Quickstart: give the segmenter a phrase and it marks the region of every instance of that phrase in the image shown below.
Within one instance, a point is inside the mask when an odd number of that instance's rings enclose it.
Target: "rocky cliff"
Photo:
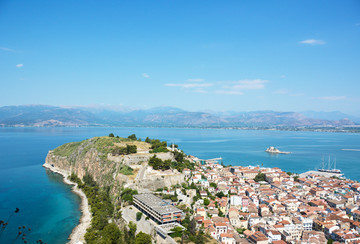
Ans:
[[[46,166],[64,171],[69,174],[74,173],[81,179],[87,174],[91,175],[98,184],[103,187],[109,186],[115,197],[121,187],[128,187],[136,189],[140,192],[150,190],[156,190],[157,188],[166,187],[184,182],[184,175],[176,170],[171,169],[164,171],[154,170],[148,164],[149,159],[154,155],[163,160],[175,160],[172,152],[160,153],[149,153],[150,146],[148,143],[128,140],[123,138],[101,137],[96,137],[84,141],[65,144],[49,152],[46,158]],[[126,145],[136,145],[139,152],[129,155],[114,155],[111,153],[116,147]]]

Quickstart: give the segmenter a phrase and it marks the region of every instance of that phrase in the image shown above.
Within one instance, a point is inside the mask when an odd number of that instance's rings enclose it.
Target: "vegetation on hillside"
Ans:
[[[112,151],[112,155],[126,155],[130,154],[137,153],[137,146],[135,145],[126,145],[126,147],[120,147],[116,146]]]
[[[149,159],[149,165],[153,167],[153,169],[158,170],[166,170],[170,169],[171,164],[171,160],[166,160],[164,161],[159,158],[155,157],[157,156],[155,155]]]
[[[129,204],[132,204],[133,199],[133,195],[134,195],[138,194],[137,190],[134,190],[130,188],[125,188],[121,190],[120,196],[122,201]]]
[[[162,160],[154,155],[154,156],[149,159],[149,165],[153,167],[153,169],[158,170],[163,170],[161,171],[167,170],[171,168],[173,169],[177,169],[180,172],[182,172],[185,168],[194,169],[195,165],[195,164],[190,162],[189,160],[185,160],[185,157],[183,156],[179,157],[179,161],[163,160]],[[177,158],[176,155],[175,158]]]
[[[112,153],[113,150],[117,147],[115,143],[129,142],[133,141],[131,139],[111,136],[112,132],[109,136],[97,137],[78,142],[73,142],[62,145],[56,148],[53,152],[55,155],[64,156],[69,156],[71,155],[78,150],[81,149],[82,153],[84,154],[92,148],[94,147],[97,151],[106,157],[108,153]],[[134,147],[131,147],[127,149],[129,153],[134,153]]]
[[[72,142],[64,144],[54,149],[53,152],[56,155],[60,156],[64,156],[68,157],[69,156],[78,149],[79,145],[83,144],[82,143],[82,141],[78,142]]]
[[[190,214],[187,214],[185,218],[182,222],[182,224],[185,228],[183,231],[181,227],[176,227],[171,230],[174,232],[169,235],[174,238],[178,237],[182,238],[184,244],[185,243],[192,242],[196,244],[204,244],[210,241],[211,239],[210,235],[209,235],[205,233],[204,232],[202,228],[197,229],[195,219],[190,219]]]
[[[161,141],[157,139],[150,139],[148,136],[144,141],[150,144],[151,144],[151,149],[153,149],[149,152],[153,153],[168,152],[169,150],[167,148],[167,142],[165,141]]]
[[[87,229],[85,236],[86,243],[91,244],[120,244],[125,243],[136,244],[151,243],[151,236],[141,232],[135,236],[137,225],[131,221],[127,227],[120,230],[118,226],[113,222],[109,224],[109,220],[115,218],[114,209],[115,209],[109,194],[110,187],[100,188],[94,180],[91,175],[87,174],[83,177],[83,181],[73,173],[69,177],[70,180],[78,184],[79,188],[84,192],[88,199],[92,215],[91,227]],[[132,201],[132,195],[138,192],[130,189],[123,189],[121,195],[124,200]]]
[[[118,172],[124,175],[133,175],[133,171],[134,171],[130,166],[123,164],[119,166],[119,170]]]
[[[175,159],[176,160],[171,163],[171,168],[177,169],[180,173],[181,172],[186,168],[191,169],[189,170],[194,170],[195,168],[195,163],[191,163],[187,158],[186,160],[186,154],[181,151],[176,150],[173,152]]]

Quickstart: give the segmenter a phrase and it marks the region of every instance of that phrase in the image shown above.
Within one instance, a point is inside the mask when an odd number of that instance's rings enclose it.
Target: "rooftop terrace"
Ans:
[[[183,211],[175,207],[168,202],[154,195],[149,193],[144,193],[146,194],[142,194],[134,195],[134,198],[141,202],[160,214],[172,213],[177,212],[181,212]]]

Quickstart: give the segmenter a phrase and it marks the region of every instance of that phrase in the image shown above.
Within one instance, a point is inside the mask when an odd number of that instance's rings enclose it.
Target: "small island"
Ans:
[[[291,152],[283,152],[272,146],[271,146],[264,151],[270,153],[275,154],[291,154]]]

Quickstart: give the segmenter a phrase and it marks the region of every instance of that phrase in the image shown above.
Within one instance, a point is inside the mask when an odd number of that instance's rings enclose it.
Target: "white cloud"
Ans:
[[[16,67],[19,68],[23,67],[25,65],[21,64],[17,64]]]
[[[249,80],[227,81],[221,81],[214,83],[203,83],[204,79],[197,78],[195,79],[190,79],[186,80],[190,83],[170,83],[164,84],[164,86],[173,87],[179,87],[184,89],[188,89],[192,92],[201,93],[214,93],[218,94],[239,95],[243,95],[245,90],[252,90],[265,89],[265,84],[269,81],[260,79]],[[204,88],[211,87],[213,86],[214,88],[210,90],[206,89],[201,89]]]
[[[167,83],[169,84],[165,84],[165,86],[174,87],[191,88],[208,87],[212,86],[214,84],[210,83],[184,83],[186,84],[182,83]]]
[[[221,84],[227,84],[220,87],[222,88],[221,90],[217,90],[216,93],[221,94],[244,95],[243,91],[246,90],[253,90],[264,89],[265,87],[265,83],[269,82],[266,80],[259,79],[255,79],[253,80],[244,80],[232,81],[218,82]]]
[[[315,45],[323,45],[327,43],[323,42],[325,41],[312,39],[308,39],[306,40],[301,41],[298,43],[302,44]]]
[[[150,78],[150,75],[146,73],[144,73],[141,75],[145,78]]]
[[[19,51],[12,49],[4,47],[0,47],[0,50],[10,52],[19,53]]]
[[[199,88],[194,90],[191,92],[198,93],[208,93],[208,92],[201,88]]]
[[[205,80],[201,78],[191,78],[193,79],[188,79],[185,81],[192,82],[202,82]]]
[[[302,93],[293,93],[295,94],[290,94],[290,96],[295,97],[303,96],[306,94]]]
[[[253,90],[262,89],[265,87],[265,83],[269,82],[266,80],[258,79],[254,79],[256,80],[242,80],[231,82],[228,83],[233,84],[233,85],[229,86],[225,86],[222,88],[226,88],[240,90]]]
[[[243,95],[244,93],[240,91],[232,90],[219,90],[217,91],[216,92],[216,93],[221,94],[236,95]]]
[[[279,89],[281,90],[277,90],[272,93],[276,94],[287,94],[290,92],[286,89]]]
[[[345,100],[346,98],[346,96],[326,96],[324,97],[320,97],[317,99],[324,100],[334,101],[341,100]]]

